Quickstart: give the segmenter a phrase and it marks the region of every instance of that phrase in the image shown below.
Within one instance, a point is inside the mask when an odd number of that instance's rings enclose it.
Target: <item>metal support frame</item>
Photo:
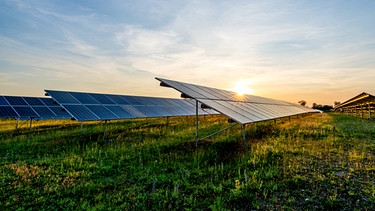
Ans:
[[[369,117],[370,121],[372,119],[371,110],[370,103],[366,104],[368,105]]]
[[[209,138],[217,134],[222,132],[235,126],[236,126],[236,124],[232,124],[222,129],[207,136],[198,140],[199,141]]]
[[[20,118],[18,117],[19,118],[15,118],[16,122],[16,129],[19,129],[29,121],[30,121],[29,128],[31,131],[33,122],[33,117],[29,117],[31,118],[25,121],[27,122],[24,122],[24,123],[20,125],[19,120],[20,122]]]
[[[209,135],[203,138],[199,139],[199,123],[198,106],[198,100],[196,100],[196,132],[195,137],[196,147],[198,146],[198,142],[211,137],[215,135],[233,127],[237,125],[238,124],[232,124],[224,128]],[[244,143],[244,150],[246,150],[246,140],[245,125],[241,125],[243,131],[242,131]]]
[[[30,128],[29,126],[30,130],[32,129],[32,125],[33,119],[34,118],[30,117]]]
[[[80,133],[82,139],[83,136],[83,122],[80,122]]]
[[[104,120],[104,131],[103,138],[105,141],[106,137],[107,127],[107,121],[109,120]]]
[[[16,118],[16,129],[20,128],[19,127],[19,118]]]

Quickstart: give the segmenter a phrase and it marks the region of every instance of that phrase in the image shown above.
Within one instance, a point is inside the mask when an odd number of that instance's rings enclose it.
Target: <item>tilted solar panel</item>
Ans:
[[[24,106],[28,105],[25,100],[21,97],[13,96],[5,96],[5,98],[9,103],[11,105],[15,105],[19,106],[22,105],[26,105]]]
[[[3,106],[8,105],[9,105],[9,104],[4,97],[5,96],[0,96],[0,105],[5,105]]]
[[[273,119],[307,113],[315,113],[320,111],[295,104],[273,99],[250,95],[239,95],[234,92],[187,83],[159,78],[155,78],[160,81],[162,86],[171,87],[182,93],[185,96],[195,99],[207,107],[209,107],[221,113],[243,125],[245,124]]]
[[[195,101],[180,99],[161,98],[151,97],[104,94],[95,93],[75,92],[51,90],[45,90],[47,94],[53,98],[57,102],[73,116],[76,120],[80,121],[103,120],[110,120],[132,118],[160,117],[185,116],[195,115],[196,112],[195,107]],[[199,114],[216,114],[218,112],[199,108]]]
[[[72,118],[67,112],[63,112],[61,105],[55,104],[53,99],[49,98],[30,97],[12,96],[0,96],[0,118],[8,118],[27,119],[25,120],[32,119],[61,119]]]
[[[0,118],[14,118],[19,117],[19,116],[11,106],[0,106]]]

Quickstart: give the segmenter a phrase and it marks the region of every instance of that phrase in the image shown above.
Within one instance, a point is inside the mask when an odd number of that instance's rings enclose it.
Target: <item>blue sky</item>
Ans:
[[[1,0],[0,7],[0,95],[21,95],[42,96],[44,89],[54,89],[167,97],[179,97],[176,91],[160,87],[154,77],[166,78],[224,89],[231,89],[239,84],[246,86],[255,95],[274,98],[296,103],[303,99],[310,105],[314,102],[320,104],[331,104],[335,101],[344,101],[364,91],[374,94],[375,68],[375,0],[275,0],[271,1],[231,0],[127,0],[111,0],[105,1],[91,0]]]

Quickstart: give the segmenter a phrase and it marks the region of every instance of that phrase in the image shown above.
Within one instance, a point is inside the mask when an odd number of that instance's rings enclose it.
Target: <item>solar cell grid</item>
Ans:
[[[23,118],[31,118],[29,117],[33,118],[38,117],[40,116],[36,113],[35,112],[31,107],[21,106],[13,106],[13,107],[22,119]]]
[[[130,105],[130,104],[126,99],[121,96],[115,95],[107,95],[108,98],[113,101],[117,104],[122,105]]]
[[[74,118],[77,120],[84,121],[96,120],[100,120],[100,118],[94,114],[94,113],[84,106],[82,105],[69,105],[67,104],[63,106],[66,108],[66,109],[72,116]]]
[[[62,104],[80,104],[80,102],[69,93],[67,92],[61,92],[49,90],[47,93],[54,96],[53,98],[59,103]]]
[[[33,107],[33,108],[37,113],[40,118],[45,119],[52,119],[58,117],[47,107]]]
[[[44,105],[49,106],[57,106],[61,107],[51,98],[39,98],[43,103]]]
[[[82,104],[100,104],[100,103],[87,93],[70,92],[70,94]]]
[[[184,86],[176,82],[164,79],[164,81],[168,82],[169,85],[179,91],[193,98],[204,98],[204,96],[203,95],[198,93],[190,88],[191,87]],[[180,90],[184,90],[183,92]]]
[[[267,113],[274,118],[276,118],[281,115],[282,115],[281,113],[274,110],[270,108],[269,107],[269,106],[262,104],[246,104],[246,106],[251,107],[254,109],[259,108],[257,109],[262,110]]]
[[[101,104],[108,105],[116,104],[115,102],[110,99],[105,95],[101,94],[91,94],[91,96]]]
[[[32,106],[36,105],[40,106],[44,106],[43,102],[38,98],[34,97],[23,97],[23,98],[27,103],[28,104]]]
[[[8,118],[13,117],[15,118],[20,116],[14,111],[14,110],[11,106],[0,106],[0,118]]]
[[[107,109],[114,113],[120,118],[134,118],[137,117],[131,114],[127,111],[122,108],[122,107],[115,105],[109,105],[104,107],[108,108]]]
[[[256,117],[254,118],[263,119],[267,119],[270,115],[262,110],[254,108],[255,107],[245,106],[249,103],[237,102],[230,102],[228,103],[234,106],[239,108],[240,109],[239,112],[241,112],[241,113],[249,116],[253,115]]]
[[[68,112],[63,110],[63,108],[59,106],[51,106],[47,107],[52,111],[53,111],[53,113],[57,116],[54,118],[58,119],[72,118],[70,117],[72,117]]]
[[[6,100],[8,101],[10,105],[16,105],[18,106],[23,105],[27,105],[26,101],[21,97],[15,96],[5,96]]]
[[[3,96],[0,96],[0,105],[9,105],[9,104]]]
[[[209,93],[214,97],[208,97],[205,95],[208,99],[216,99],[227,100],[231,100],[235,99],[237,98],[234,98],[238,96],[234,96],[232,93],[226,92],[220,92],[215,89],[210,89],[207,87],[199,86],[199,88],[207,93]]]
[[[138,97],[138,98],[131,96],[124,96],[123,98],[129,103],[127,104],[134,105],[147,105],[147,103],[142,103],[142,101],[141,103],[142,99]]]
[[[250,118],[252,117],[248,117],[242,114],[235,110],[231,110],[224,106],[218,102],[217,101],[202,99],[204,100],[200,100],[207,105],[216,109],[225,115],[232,118],[233,119],[237,121],[254,121],[254,120]]]
[[[99,117],[100,120],[108,120],[119,119],[119,117],[114,114],[109,110],[105,107],[101,105],[86,105],[87,108],[92,111],[95,115]]]
[[[120,107],[122,108],[134,116],[138,118],[148,117],[147,116],[147,115],[143,113],[135,107],[130,105],[121,105]]]
[[[163,108],[157,108],[153,106],[149,106],[145,105],[147,106],[135,106],[136,109],[143,113],[148,117],[153,117],[157,116],[162,117],[166,115],[162,115],[166,112],[160,110]]]

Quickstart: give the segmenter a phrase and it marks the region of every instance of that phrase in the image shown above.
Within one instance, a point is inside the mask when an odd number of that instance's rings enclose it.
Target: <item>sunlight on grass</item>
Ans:
[[[247,210],[251,209],[272,210],[328,210],[332,209],[351,210],[366,208],[370,210],[375,208],[375,166],[374,151],[375,122],[334,114],[323,113],[298,118],[294,117],[277,120],[276,124],[272,121],[263,122],[247,126],[248,148],[243,152],[240,127],[234,127],[209,139],[200,141],[195,148],[195,117],[170,118],[167,126],[165,119],[140,119],[129,121],[112,121],[107,124],[107,139],[103,139],[103,125],[98,122],[85,123],[81,132],[80,123],[72,121],[36,121],[31,131],[28,127],[15,130],[15,120],[1,120],[0,143],[1,147],[0,183],[0,210],[33,209],[110,209],[133,210]],[[229,125],[225,118],[221,116],[200,117],[200,137],[206,136]]]

